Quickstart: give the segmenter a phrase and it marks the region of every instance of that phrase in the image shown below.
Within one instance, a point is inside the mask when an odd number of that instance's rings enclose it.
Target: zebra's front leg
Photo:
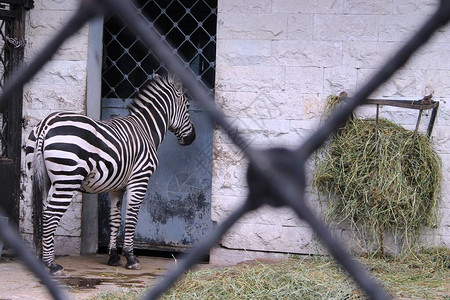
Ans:
[[[110,238],[108,250],[110,256],[107,264],[112,266],[116,266],[120,265],[120,257],[117,253],[117,237],[118,233],[121,223],[121,219],[122,201],[124,193],[124,190],[119,190],[117,191],[112,191],[109,193],[110,205],[110,217],[109,221],[110,231]]]
[[[139,209],[142,202],[145,196],[146,187],[148,183],[148,180],[139,187],[137,188],[128,188],[127,193],[126,213],[125,220],[125,233],[124,240],[123,253],[127,260],[126,267],[128,269],[141,269],[140,265],[138,260],[134,254],[134,236],[138,218]]]

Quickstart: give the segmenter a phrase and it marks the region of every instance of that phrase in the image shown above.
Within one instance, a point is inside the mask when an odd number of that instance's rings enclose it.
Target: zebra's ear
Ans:
[[[173,82],[175,86],[178,90],[182,90],[182,83],[178,76],[175,74],[169,73],[168,75],[169,81]]]

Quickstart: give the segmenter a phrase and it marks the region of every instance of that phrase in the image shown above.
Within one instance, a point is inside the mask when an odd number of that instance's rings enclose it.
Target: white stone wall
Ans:
[[[232,123],[238,126],[254,147],[282,146],[291,147],[298,145],[319,125],[326,97],[346,90],[351,96],[389,56],[405,42],[435,9],[439,1],[403,0],[378,0],[372,1],[350,0],[253,0],[247,1],[229,0],[219,1],[217,47],[216,99]],[[444,180],[440,227],[426,234],[426,244],[450,246],[450,136],[449,132],[450,66],[450,32],[447,26],[438,32],[431,42],[420,50],[409,63],[375,93],[372,97],[406,98],[421,98],[427,90],[434,89],[434,99],[440,101],[440,109],[433,135],[436,148],[443,160]],[[265,207],[243,218],[222,240],[221,246],[211,253],[212,262],[231,262],[262,255],[258,251],[277,253],[319,253],[323,251],[309,228],[288,209],[270,209]],[[245,199],[247,194],[245,172],[247,163],[242,154],[229,141],[222,132],[216,131],[214,144],[212,218],[218,223]],[[415,124],[417,112],[395,110],[383,107],[383,116],[389,117],[410,128]],[[308,198],[318,211],[315,192],[308,186]],[[350,235],[341,227],[337,233],[342,239],[350,240]],[[376,111],[373,107],[360,110],[365,115]],[[229,253],[243,254],[230,258]],[[425,127],[429,119],[425,118],[423,122]]]
[[[26,124],[23,134],[23,143],[34,125],[50,113],[56,111],[71,111],[85,113],[85,107],[87,44],[88,30],[86,26],[77,34],[65,42],[61,48],[52,59],[24,88],[24,101],[23,114]],[[40,0],[35,2],[35,7],[26,14],[26,47],[25,60],[30,61],[67,21],[76,10],[80,1],[74,0]],[[79,254],[81,238],[81,195],[73,201],[64,217],[56,233],[56,252],[63,254]],[[31,241],[32,226],[31,197],[31,187],[29,175],[23,177],[23,198],[20,209],[20,228],[23,235],[27,240]],[[25,171],[25,160],[22,156],[22,164]]]

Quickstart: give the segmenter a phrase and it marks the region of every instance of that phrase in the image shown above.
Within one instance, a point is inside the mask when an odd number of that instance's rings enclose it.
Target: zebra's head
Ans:
[[[184,146],[192,144],[196,137],[195,129],[190,117],[189,110],[189,100],[186,96],[181,83],[176,77],[172,75],[168,75],[167,78],[169,84],[173,89],[175,98],[174,101],[174,106],[169,126],[169,130],[175,134],[178,140],[179,144]]]

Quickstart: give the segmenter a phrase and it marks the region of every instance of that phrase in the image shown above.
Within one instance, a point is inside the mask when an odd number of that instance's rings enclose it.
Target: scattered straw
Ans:
[[[225,268],[207,268],[196,271],[190,271],[170,290],[160,299],[164,300],[225,299],[339,299],[365,299],[363,293],[356,287],[354,283],[331,258],[319,256],[296,256],[274,263],[265,263],[256,261]],[[450,299],[450,250],[445,248],[422,249],[418,252],[409,252],[407,256],[386,257],[382,259],[378,257],[361,257],[360,260],[392,295],[396,298],[409,299]],[[133,289],[124,289],[117,291],[101,292],[90,300],[113,300],[124,299],[129,300],[140,299],[145,291]]]
[[[384,254],[384,232],[390,232],[407,246],[412,246],[422,229],[436,225],[436,212],[440,195],[441,171],[441,160],[433,149],[430,141],[426,136],[419,134],[413,143],[413,132],[385,119],[379,119],[378,140],[375,131],[375,120],[354,117],[339,129],[328,146],[321,153],[313,178],[313,183],[325,198],[327,205],[327,217],[340,222],[349,220],[353,226],[366,229],[370,236],[377,242]],[[330,107],[336,105],[336,97],[332,97]]]

